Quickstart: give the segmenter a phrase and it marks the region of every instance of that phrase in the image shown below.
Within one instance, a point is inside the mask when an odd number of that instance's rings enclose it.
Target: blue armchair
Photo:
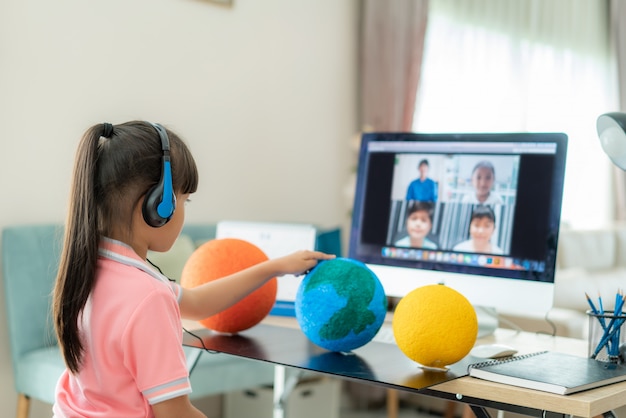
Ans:
[[[2,248],[5,301],[7,315],[9,339],[15,388],[18,394],[17,418],[28,418],[31,397],[47,403],[53,403],[55,384],[65,366],[56,342],[51,315],[51,295],[61,247],[62,229],[54,225],[9,227],[4,230],[2,236]]]

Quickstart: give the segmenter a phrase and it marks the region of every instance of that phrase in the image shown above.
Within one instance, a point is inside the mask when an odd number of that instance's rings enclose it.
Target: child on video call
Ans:
[[[465,195],[462,200],[462,203],[479,204],[503,204],[503,200],[499,193],[492,190],[495,180],[495,168],[491,162],[485,160],[477,163],[473,169],[471,180],[474,191]]]
[[[54,290],[53,313],[56,333],[67,368],[58,381],[53,409],[54,417],[206,417],[188,400],[191,390],[182,343],[181,317],[197,320],[211,316],[231,306],[272,278],[286,274],[301,274],[331,256],[317,251],[299,251],[283,257],[269,260],[227,277],[192,289],[184,289],[161,274],[146,259],[148,250],[163,252],[171,247],[181,231],[189,196],[196,191],[198,180],[197,168],[189,149],[177,135],[159,125],[141,121],[133,121],[113,126],[108,123],[93,125],[83,136],[77,150],[62,254]]]
[[[406,225],[407,236],[395,242],[395,246],[402,247],[409,247],[431,249],[437,249],[437,245],[426,237],[432,229],[433,205],[431,202],[426,202],[417,201],[413,202],[409,202],[409,206],[407,210]]]
[[[432,179],[427,176],[430,168],[430,165],[427,159],[423,159],[418,164],[419,177],[411,181],[407,189],[405,200],[410,201],[416,200],[423,201],[436,202],[438,198],[438,194],[437,183]]]
[[[503,250],[491,242],[491,239],[495,229],[495,215],[493,211],[489,206],[483,205],[478,205],[473,211],[471,217],[469,231],[470,239],[462,242],[454,246],[453,250],[461,252],[471,252],[503,255]]]

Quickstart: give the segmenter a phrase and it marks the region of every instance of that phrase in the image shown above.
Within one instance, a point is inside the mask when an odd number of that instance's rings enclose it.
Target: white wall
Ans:
[[[187,222],[210,222],[226,219],[269,221],[310,222],[323,226],[346,225],[347,208],[343,190],[348,180],[351,161],[350,142],[357,128],[356,118],[357,0],[343,1],[236,0],[232,8],[219,7],[206,0],[66,0],[61,2],[37,0],[5,0],[0,3],[0,171],[1,208],[0,228],[10,224],[38,222],[60,222],[64,220],[73,156],[79,137],[90,125],[105,121],[117,123],[132,119],[145,119],[162,123],[182,135],[193,150],[201,175],[200,187],[187,209]],[[3,318],[0,322],[0,411],[2,416],[14,416],[16,399],[10,371],[6,324]]]

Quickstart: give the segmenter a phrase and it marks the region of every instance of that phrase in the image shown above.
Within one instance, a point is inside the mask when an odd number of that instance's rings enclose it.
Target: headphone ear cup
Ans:
[[[172,189],[172,183],[171,170],[169,158],[164,158],[162,175],[160,181],[147,192],[143,202],[142,213],[144,220],[148,225],[156,228],[165,225],[171,218],[175,210],[176,204],[176,197]]]
[[[145,196],[142,208],[142,213],[144,220],[149,226],[157,228],[166,224],[170,217],[164,218],[160,216],[157,209],[162,199],[162,188],[159,183],[150,189]]]
[[[166,224],[171,218],[174,213],[176,205],[176,197],[173,188],[172,173],[171,168],[169,139],[165,128],[158,124],[149,123],[154,127],[158,134],[161,141],[161,146],[163,153],[161,161],[162,163],[161,175],[158,183],[147,192],[142,207],[142,214],[145,221],[149,226],[156,227],[160,227]]]

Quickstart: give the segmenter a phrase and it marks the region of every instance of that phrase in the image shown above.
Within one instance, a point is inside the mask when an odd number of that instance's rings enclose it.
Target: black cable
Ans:
[[[202,346],[202,349],[207,352],[211,354],[218,354],[220,353],[214,350],[211,350],[206,347],[202,338],[196,334],[188,330],[184,327],[182,327],[183,331],[199,340]]]
[[[199,340],[202,346],[202,349],[212,354],[219,354],[216,351],[208,349],[204,343],[203,339],[201,337],[194,333],[188,330],[183,326],[181,325],[183,331]],[[146,261],[151,265],[158,270],[159,273],[165,277],[171,282],[175,282],[175,280],[170,278],[164,274],[160,268],[155,264],[148,259],[146,257]]]
[[[147,258],[146,257],[146,261],[151,265],[158,270],[159,273],[165,277],[171,282],[175,282],[175,280],[170,278],[164,274],[160,268],[155,264],[152,262]]]

